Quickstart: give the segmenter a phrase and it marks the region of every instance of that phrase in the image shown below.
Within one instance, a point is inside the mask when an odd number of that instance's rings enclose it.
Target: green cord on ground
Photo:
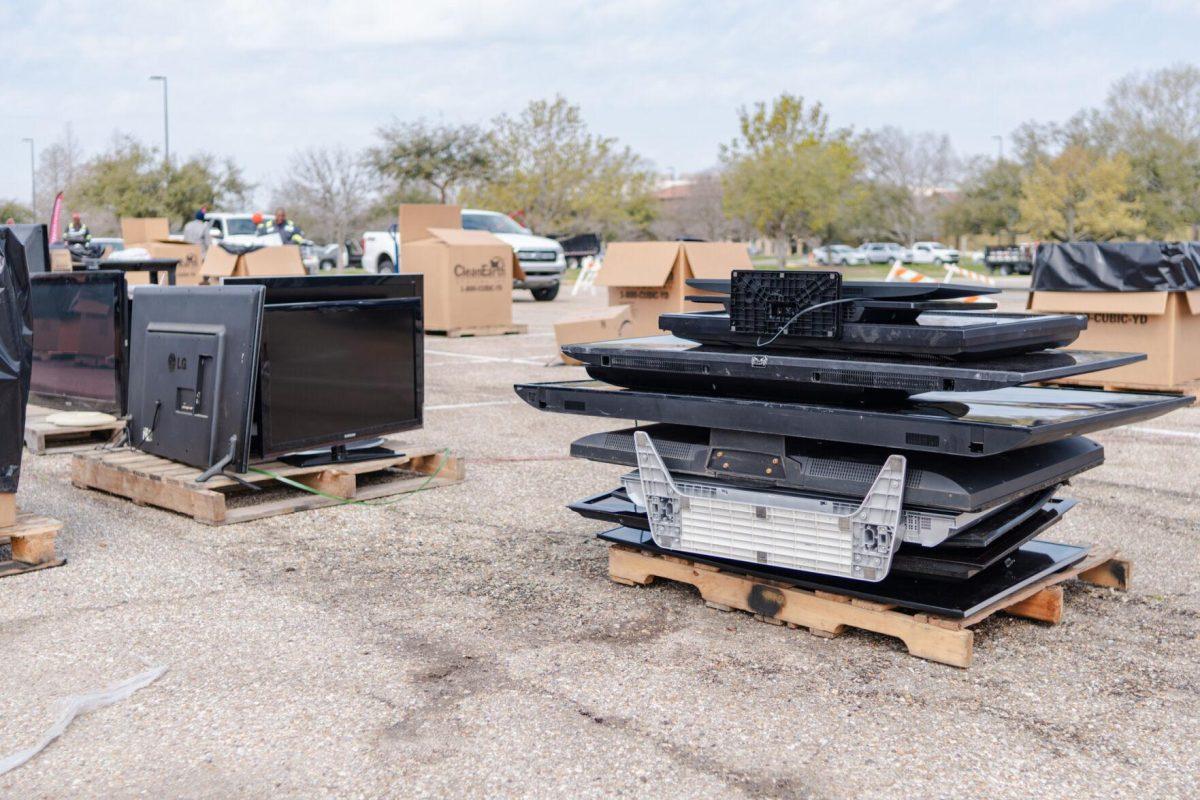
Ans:
[[[399,502],[424,490],[441,472],[449,460],[449,448],[441,450],[442,458],[435,470],[414,490],[403,492],[402,496],[389,500],[380,500],[375,502],[356,500],[352,498],[346,498],[324,492],[268,470],[256,467],[250,467],[248,471],[270,477],[286,485],[297,489],[333,500],[342,505],[365,506],[385,506]]]

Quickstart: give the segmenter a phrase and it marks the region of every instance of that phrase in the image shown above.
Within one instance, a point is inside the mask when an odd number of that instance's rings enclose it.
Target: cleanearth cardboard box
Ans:
[[[455,205],[401,205],[399,212],[399,228],[401,247],[401,271],[424,274],[424,310],[426,330],[444,332],[460,329],[511,326],[514,255],[511,247],[489,232],[461,229],[461,208]]]
[[[556,342],[559,347],[570,344],[577,344],[628,338],[633,327],[632,315],[628,305],[622,305],[605,308],[595,312],[574,316],[555,323],[554,328]],[[562,354],[560,349],[560,357],[565,363],[579,366],[582,362]]]
[[[1085,385],[1110,385],[1141,389],[1170,390],[1200,378],[1200,290],[1185,291],[1094,292],[1037,291],[1030,295],[1029,308],[1037,312],[1087,314],[1089,324],[1069,349],[1147,353],[1147,360],[1114,369],[1057,381]]]
[[[176,272],[176,284],[193,285],[200,283],[201,261],[201,249],[199,245],[170,239],[167,218],[121,218],[122,237],[126,249],[139,248],[145,249],[152,258],[174,259],[178,261]],[[149,283],[149,273],[127,272],[127,282],[134,285]]]
[[[294,245],[269,246],[238,254],[231,253],[217,244],[209,248],[200,271],[201,278],[208,283],[217,283],[221,277],[240,276],[293,275],[302,276],[306,274],[298,246]]]
[[[712,311],[715,307],[686,301],[684,296],[707,294],[686,285],[687,278],[728,279],[734,269],[753,269],[745,243],[647,242],[616,242],[608,245],[596,284],[608,287],[609,306],[629,305],[632,317],[630,336],[647,336],[659,333],[658,316],[664,313],[706,310]]]

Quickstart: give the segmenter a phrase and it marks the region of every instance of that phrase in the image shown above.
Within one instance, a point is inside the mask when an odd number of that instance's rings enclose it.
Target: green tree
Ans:
[[[7,219],[12,218],[15,222],[22,223],[29,223],[34,221],[34,214],[28,206],[16,200],[8,199],[0,199],[0,224],[3,224]]]
[[[793,240],[810,240],[848,215],[863,199],[863,186],[854,179],[860,163],[850,143],[850,131],[830,131],[828,117],[818,103],[806,108],[803,98],[784,93],[769,105],[759,102],[752,108],[739,110],[740,137],[722,148],[724,201],[727,214],[744,222],[746,226],[776,243],[780,266],[784,266]]]
[[[477,126],[469,125],[456,126],[431,124],[423,121],[412,123],[396,123],[377,129],[380,144],[368,150],[368,162],[380,176],[390,179],[402,187],[429,187],[440,204],[450,202],[467,183],[481,179],[490,169],[491,157],[484,134]]]
[[[1071,145],[1051,160],[1039,160],[1024,178],[1019,206],[1022,227],[1036,238],[1064,241],[1101,240],[1134,236],[1143,230],[1138,204],[1129,199],[1132,172],[1129,160],[1124,154],[1105,157],[1079,145]]]
[[[239,168],[230,159],[220,163],[212,155],[200,154],[178,164],[165,165],[158,157],[155,150],[126,135],[118,135],[109,150],[87,163],[77,181],[79,205],[108,212],[116,217],[165,216],[180,225],[191,217],[200,206],[218,207],[227,203],[241,202],[251,187],[243,179]]]
[[[1020,206],[1023,172],[1020,165],[1014,161],[981,159],[969,167],[967,175],[961,185],[958,198],[943,210],[942,218],[944,229],[955,234],[1013,235],[1018,230],[1021,217]]]
[[[1196,236],[1200,213],[1200,69],[1192,65],[1176,65],[1144,75],[1132,74],[1120,80],[1110,89],[1104,108],[1097,114],[1096,136],[1111,149],[1129,154],[1133,187],[1142,204],[1147,234],[1159,238],[1174,238],[1189,235]]]
[[[558,95],[552,100],[533,101],[518,115],[497,117],[488,136],[492,162],[492,172],[466,190],[465,196],[473,204],[521,217],[532,230],[545,233],[572,233],[596,231],[611,239],[646,235],[654,218],[653,175],[640,157],[614,139],[590,134],[579,108]]]

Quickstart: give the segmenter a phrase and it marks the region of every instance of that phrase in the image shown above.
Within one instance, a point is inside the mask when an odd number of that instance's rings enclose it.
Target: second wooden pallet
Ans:
[[[241,483],[220,474],[201,484],[195,481],[201,470],[131,449],[77,453],[72,464],[72,481],[76,487],[100,490],[126,498],[140,505],[150,505],[184,514],[208,525],[223,525],[339,504],[345,499],[366,500],[458,483],[465,478],[465,467],[461,459],[445,451],[426,447],[408,448],[391,441],[390,446],[405,451],[397,456],[367,461],[315,467],[293,467],[277,461],[255,466],[269,474],[253,472],[238,477],[266,491],[261,496]],[[322,493],[316,494],[285,486],[275,475],[304,485]]]

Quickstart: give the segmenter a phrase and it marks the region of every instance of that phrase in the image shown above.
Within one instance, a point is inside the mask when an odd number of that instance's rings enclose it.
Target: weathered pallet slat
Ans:
[[[509,324],[501,325],[470,327],[463,327],[444,330],[434,330],[426,329],[425,333],[432,335],[445,336],[449,338],[457,338],[489,336],[523,334],[528,331],[528,326],[524,324]]]
[[[119,419],[97,425],[75,426],[63,426],[50,423],[45,419],[53,410],[30,406],[27,410],[24,438],[25,447],[33,455],[69,454],[94,449],[101,445],[114,441],[126,427],[126,420]]]
[[[77,454],[72,464],[72,481],[77,487],[95,489],[126,498],[140,505],[150,505],[184,514],[208,525],[230,524],[338,504],[343,499],[367,500],[414,491],[422,486],[433,488],[462,482],[466,474],[462,460],[441,450],[427,447],[407,448],[396,442],[387,443],[401,455],[367,461],[312,467],[294,467],[277,461],[255,466],[274,475],[252,472],[238,476],[244,483],[219,474],[202,484],[194,482],[201,470],[137,451],[124,450],[98,451]],[[282,484],[274,476],[284,477],[323,493],[315,495]],[[271,496],[259,499],[244,484],[249,483],[271,491]]]
[[[1071,579],[1124,590],[1128,588],[1130,564],[1110,548],[1096,548],[1078,563],[1044,578],[965,619],[953,619],[898,609],[889,605],[822,591],[813,591],[677,557],[661,555],[623,545],[609,545],[609,578],[624,585],[649,585],[659,578],[694,585],[707,605],[722,610],[743,610],[766,622],[806,628],[816,635],[828,638],[842,634],[851,627],[901,639],[911,655],[953,666],[967,668],[973,659],[974,633],[970,627],[999,612],[1054,624],[1061,621],[1063,609],[1062,583]]]
[[[17,512],[14,494],[0,494],[0,545],[10,545],[11,555],[9,559],[0,561],[0,577],[9,576],[62,565],[66,560],[56,557],[55,540],[63,524],[55,519],[34,514]]]

